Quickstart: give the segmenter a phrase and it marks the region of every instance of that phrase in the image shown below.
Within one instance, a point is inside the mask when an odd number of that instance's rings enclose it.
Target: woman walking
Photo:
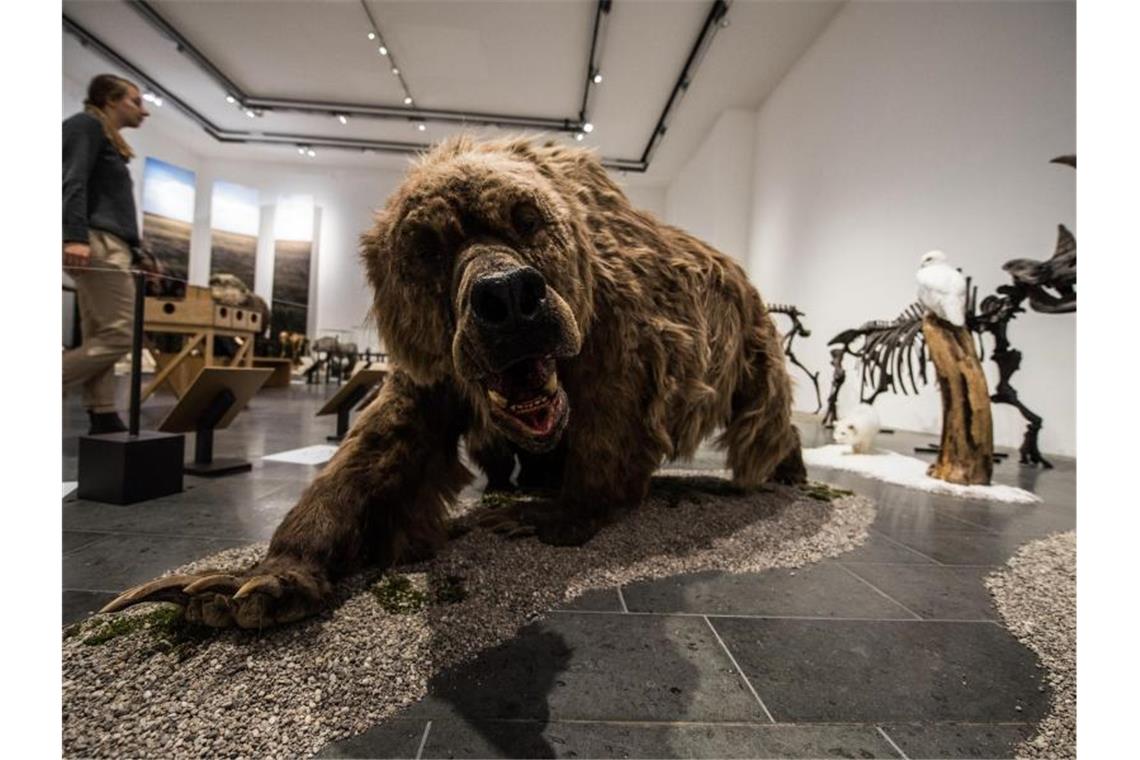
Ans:
[[[131,349],[134,290],[131,249],[139,245],[138,225],[131,178],[126,164],[134,155],[119,131],[140,126],[148,114],[137,86],[118,76],[103,73],[90,81],[84,111],[63,121],[63,265],[74,280],[78,298],[83,339],[81,346],[63,353],[63,388],[82,386],[84,403],[90,418],[90,435],[127,430],[116,411],[114,364]]]

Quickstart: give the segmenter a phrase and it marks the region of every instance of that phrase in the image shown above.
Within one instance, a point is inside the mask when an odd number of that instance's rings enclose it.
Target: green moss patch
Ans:
[[[410,578],[406,576],[397,574],[388,574],[370,588],[371,593],[376,597],[383,609],[392,614],[412,614],[422,609],[428,602],[428,594],[414,587]]]
[[[84,645],[99,646],[117,638],[142,632],[151,638],[150,653],[171,653],[181,660],[192,654],[198,644],[215,635],[213,629],[186,622],[179,607],[162,606],[148,613],[97,618],[70,626],[63,631],[65,639],[80,636]]]
[[[461,576],[428,577],[425,589],[408,576],[393,573],[384,576],[370,588],[371,593],[375,596],[383,609],[392,614],[413,614],[423,609],[430,604],[453,604],[465,600],[468,594]]]
[[[496,508],[507,507],[519,500],[515,495],[509,493],[496,491],[497,492],[484,492],[481,497],[479,504],[480,507]]]

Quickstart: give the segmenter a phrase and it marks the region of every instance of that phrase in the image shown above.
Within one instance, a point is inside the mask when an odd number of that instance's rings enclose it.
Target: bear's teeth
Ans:
[[[558,382],[556,372],[552,372],[543,387],[547,394],[553,394],[558,389]]]
[[[488,397],[494,406],[505,409],[508,403],[506,398],[498,392],[492,389],[488,389],[487,392]]]

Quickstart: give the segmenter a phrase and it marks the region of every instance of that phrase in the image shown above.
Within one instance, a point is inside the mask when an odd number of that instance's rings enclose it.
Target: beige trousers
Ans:
[[[89,235],[91,254],[89,268],[68,269],[76,285],[82,332],[82,345],[63,353],[63,389],[82,384],[84,405],[90,412],[115,412],[115,363],[131,350],[135,290],[134,279],[129,272],[132,260],[129,248],[124,240],[108,232],[91,229]]]

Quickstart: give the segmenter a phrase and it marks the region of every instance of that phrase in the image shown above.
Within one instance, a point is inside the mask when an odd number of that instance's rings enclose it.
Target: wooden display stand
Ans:
[[[333,397],[317,412],[316,416],[337,414],[337,431],[335,436],[328,436],[329,441],[340,442],[348,432],[350,411],[369,395],[369,391],[379,384],[389,372],[388,365],[377,365],[363,368],[352,375],[348,382],[341,386]]]
[[[941,395],[943,417],[941,437],[937,460],[928,469],[928,476],[949,482],[970,485],[990,485],[994,459],[991,406],[987,383],[977,355],[971,333],[964,327],[956,327],[928,313],[923,320],[923,332],[928,352],[935,367]]]
[[[180,433],[191,432],[196,433],[194,461],[183,468],[189,474],[211,477],[251,470],[251,463],[238,459],[213,459],[213,430],[228,426],[272,373],[271,369],[204,367],[180,399],[175,407],[159,426],[159,431]]]
[[[268,368],[272,370],[272,374],[262,387],[264,388],[287,387],[291,384],[293,363],[291,359],[279,357],[254,357],[253,366],[257,368]]]
[[[254,337],[262,330],[261,313],[216,303],[211,296],[209,288],[188,285],[184,299],[173,299],[149,297],[145,299],[144,328],[145,333],[170,334],[187,336],[180,351],[175,354],[158,352],[152,344],[146,346],[154,358],[158,372],[142,392],[143,401],[155,392],[163,383],[167,383],[176,396],[182,397],[203,368],[216,367],[252,367]],[[233,337],[240,344],[236,355],[227,361],[214,356],[214,337]]]

